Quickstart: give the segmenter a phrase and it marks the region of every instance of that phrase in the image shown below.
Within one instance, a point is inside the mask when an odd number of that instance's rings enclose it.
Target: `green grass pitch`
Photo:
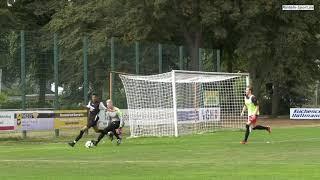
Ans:
[[[82,180],[129,179],[138,180],[149,179],[147,180],[174,179],[188,180],[199,179],[213,179],[260,180],[281,179],[285,180],[320,179],[320,127],[300,127],[298,128],[282,128],[274,129],[271,135],[264,131],[254,131],[249,139],[249,144],[245,145],[239,144],[245,132],[233,132],[229,131],[173,138],[147,138],[125,139],[122,145],[118,146],[110,143],[107,139],[96,148],[90,149],[85,148],[83,143],[90,138],[84,138],[73,148],[67,146],[64,138],[54,142],[20,141],[0,141],[0,180],[54,180],[59,179]]]

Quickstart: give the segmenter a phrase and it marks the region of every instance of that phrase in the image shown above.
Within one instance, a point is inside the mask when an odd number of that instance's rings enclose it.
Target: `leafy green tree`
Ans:
[[[292,97],[292,92],[296,91],[298,87],[305,87],[305,92],[308,91],[308,87],[314,83],[319,76],[319,69],[315,60],[319,55],[313,48],[319,48],[317,35],[319,32],[319,12],[296,12],[288,11],[286,12],[281,10],[281,2],[277,1],[255,1],[257,2],[246,3],[242,11],[243,17],[239,23],[238,27],[242,34],[236,52],[249,61],[248,71],[249,71],[256,89],[258,93],[264,92],[265,83],[272,83],[272,114],[276,117],[280,108],[279,104],[286,97]],[[304,96],[308,95],[301,91],[299,96]]]

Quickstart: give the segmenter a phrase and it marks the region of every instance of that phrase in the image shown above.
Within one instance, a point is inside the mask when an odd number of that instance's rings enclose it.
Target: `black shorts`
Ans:
[[[114,121],[110,123],[109,124],[104,130],[105,133],[109,133],[107,132],[111,131],[113,132],[120,127],[120,121]]]
[[[97,121],[98,123],[99,117],[97,116],[95,117],[89,117],[89,119],[87,123],[87,128],[91,128],[92,127],[97,126]]]
[[[120,126],[120,121],[115,121],[111,122],[111,123],[114,129],[118,129]]]

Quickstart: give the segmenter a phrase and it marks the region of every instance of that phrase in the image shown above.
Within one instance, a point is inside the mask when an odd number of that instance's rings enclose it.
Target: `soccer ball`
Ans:
[[[95,146],[94,145],[92,141],[87,141],[85,144],[86,149],[87,148],[91,148]]]

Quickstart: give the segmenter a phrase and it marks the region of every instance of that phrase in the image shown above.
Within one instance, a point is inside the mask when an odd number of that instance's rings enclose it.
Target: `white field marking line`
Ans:
[[[162,161],[156,160],[157,161],[149,160],[136,160],[118,161],[119,160],[115,161],[109,160],[110,161],[94,160],[59,160],[41,159],[32,159],[14,160],[6,159],[4,160],[0,160],[0,162],[35,162],[54,163],[88,163],[86,164],[95,163],[117,163],[115,164],[129,163],[133,164],[138,163],[166,163],[164,164],[173,163],[182,164],[186,164],[191,163],[189,164],[204,163],[214,163],[212,162],[203,162],[195,160],[196,161],[168,161],[160,160]]]
[[[0,153],[4,153],[17,152],[24,151],[24,152],[28,151],[41,150],[49,150],[62,149],[69,148],[67,147],[40,147],[42,148],[36,147],[32,147],[24,148],[18,147],[20,148],[14,148],[10,147],[10,150],[8,150],[4,149],[4,151],[0,150]],[[8,148],[8,146],[1,146],[0,148]]]
[[[277,140],[275,141],[271,139],[273,138],[269,138],[267,137],[266,136],[265,141],[262,141],[250,142],[250,140],[248,141],[250,145],[251,144],[256,144],[254,143],[258,144],[261,143],[265,144],[267,140],[268,141],[270,142],[270,144],[275,143],[279,143],[294,142],[313,142],[320,141],[320,138],[310,138],[294,140],[281,140],[277,141]]]
[[[70,147],[66,145],[67,146],[44,147],[32,146],[25,148],[27,147],[23,147],[5,146],[0,146],[0,148],[3,148],[3,150],[7,150],[5,149],[7,148],[11,149],[7,151],[3,151],[0,149],[0,153],[14,152],[23,151],[44,150],[48,150],[65,149],[72,150],[74,149]],[[261,141],[249,141],[249,144],[264,144],[268,141],[271,144],[279,143],[294,142],[315,142],[320,141],[320,138],[309,138],[297,140],[285,140],[275,141],[271,139],[273,138],[266,137],[265,140]],[[225,141],[221,142],[217,141],[213,141],[215,142],[209,142],[216,144],[216,143],[223,144],[237,144],[240,142],[231,141],[227,142]],[[140,145],[138,144],[133,144],[136,145]],[[193,150],[189,150],[187,151],[191,151]],[[60,143],[63,144],[65,143]]]
[[[267,136],[266,136],[263,141],[250,141],[249,139],[249,144],[258,144],[262,143],[263,144],[267,142],[265,141],[269,141],[270,143],[270,144],[274,143],[278,143],[295,142],[313,142],[320,141],[320,138],[314,138],[298,139],[294,139],[294,136],[292,140],[272,140],[272,138]],[[62,149],[72,149],[71,147],[67,146],[67,143],[66,146],[52,147],[42,147],[40,148],[36,146],[24,147],[16,147],[9,145],[11,146],[0,146],[0,148],[6,148],[10,148],[10,151],[8,151],[7,152],[18,151],[22,150],[20,151],[37,150],[41,150]],[[223,142],[218,141],[209,142],[211,143],[217,144],[215,143],[228,144],[237,144],[241,141],[238,142],[232,141],[221,141]],[[52,143],[55,144],[66,144],[64,143]],[[1,149],[0,150],[0,152],[6,152],[6,151],[1,151]],[[139,144],[132,144],[135,145],[141,145]],[[44,144],[39,144],[42,145],[46,145]],[[48,143],[46,144],[50,144],[50,145],[52,144]],[[36,143],[35,145],[37,145]]]
[[[17,149],[28,149],[26,150],[31,149],[39,149],[39,148],[40,147],[35,144],[33,145],[29,145],[26,147],[21,147],[19,143],[19,147],[15,147],[14,145],[6,145],[8,146],[4,145],[0,146],[0,148],[4,148]],[[47,149],[61,147],[63,146],[55,146],[51,147],[53,146],[44,147],[44,146],[40,148],[41,149]],[[66,146],[67,148],[67,143]],[[48,145],[50,145],[49,143]]]
[[[145,160],[117,161],[119,160],[114,161],[110,161],[92,160],[60,160],[40,159],[28,159],[18,160],[2,159],[4,160],[0,160],[0,162],[4,162],[11,163],[9,162],[16,163],[26,162],[47,163],[55,163],[53,164],[59,163],[63,163],[70,164],[74,163],[85,164],[98,164],[96,163],[108,164],[112,163],[117,164],[124,164],[122,163],[129,164],[157,164],[161,163],[168,164],[214,164],[218,165],[222,163],[220,163],[215,161],[201,161],[197,160],[185,161],[167,161],[163,160],[159,161],[159,160],[155,161],[151,160]],[[269,162],[263,161],[265,162],[256,162],[253,164],[258,165],[275,165],[273,164],[282,165],[288,165],[293,163],[291,162]],[[320,165],[320,162],[316,163],[312,162],[314,163],[303,163],[303,165]],[[243,164],[240,162],[233,162],[229,164]],[[230,163],[225,163],[228,164]]]
[[[73,148],[71,147],[66,146],[52,147],[42,147],[40,148],[36,146],[26,148],[20,147],[14,147],[10,146],[9,149],[11,150],[7,150],[8,146],[0,146],[0,153],[6,153],[19,152],[23,151],[24,152],[28,151],[41,150],[51,150],[66,149],[72,151],[73,151]],[[315,142],[320,141],[320,138],[306,138],[308,139],[295,140],[291,140],[273,141],[272,139],[263,141],[249,141],[249,144],[267,144],[268,141],[270,143],[268,144],[273,144],[291,142]],[[217,144],[239,144],[239,142],[229,141],[231,142],[225,142],[227,141],[221,142],[216,142],[218,141],[212,143]],[[208,154],[206,153],[194,153],[197,154]],[[1,148],[5,148],[3,149],[1,151]],[[191,150],[186,150],[189,151],[193,151]]]
[[[66,147],[71,147],[66,143],[68,142],[51,142],[53,143],[47,142],[40,142],[34,143],[32,142],[28,143],[24,142],[20,144],[19,144],[18,140],[17,142],[13,142],[16,144],[8,143],[8,145],[0,145],[0,148],[8,148],[8,147],[16,149],[22,148],[25,149],[31,148],[38,147],[38,145],[44,146],[45,145],[66,145]],[[28,147],[13,147],[17,144],[22,145],[28,145]],[[77,144],[82,144],[84,145],[86,141],[84,141],[82,142]],[[100,144],[101,144],[104,142],[102,141]]]

